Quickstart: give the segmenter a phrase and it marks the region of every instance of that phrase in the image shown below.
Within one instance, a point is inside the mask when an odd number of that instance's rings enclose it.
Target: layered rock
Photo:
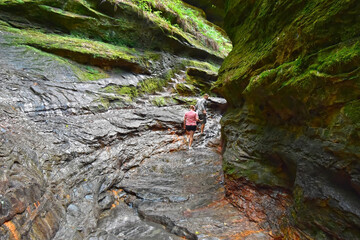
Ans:
[[[156,204],[163,203],[165,210],[169,199],[160,192],[154,192],[154,199],[146,199],[146,206],[142,205],[140,216],[136,209],[144,200],[143,191],[133,184],[134,172],[145,161],[163,159],[163,166],[175,175],[178,168],[171,168],[178,159],[188,164],[186,168],[190,169],[197,159],[188,160],[187,156],[168,157],[169,153],[183,150],[186,145],[182,135],[182,120],[188,104],[196,101],[195,95],[184,98],[172,90],[176,83],[185,82],[186,68],[195,68],[199,71],[210,73],[214,78],[225,53],[217,51],[211,38],[204,36],[200,39],[187,30],[166,21],[166,15],[177,15],[169,12],[168,7],[151,5],[147,10],[137,1],[90,1],[25,0],[25,1],[0,1],[0,239],[150,239],[179,239],[183,236],[197,240],[197,232],[205,223],[199,220],[196,226],[184,220],[182,203],[189,211],[221,199],[223,192],[219,154],[213,152],[202,154],[204,160],[210,158],[215,174],[211,175],[205,164],[198,170],[204,172],[204,182],[211,182],[211,188],[203,187],[208,197],[191,199],[184,192],[182,186],[174,190],[172,199],[178,210],[173,215],[165,216],[162,211],[156,211]],[[163,184],[151,181],[159,172],[146,168],[149,192]],[[210,120],[208,125],[213,126],[212,136],[215,140],[219,135],[219,115],[214,113],[214,120]],[[237,210],[228,204],[229,212],[238,220]],[[214,107],[221,107],[225,103],[221,99],[213,102]],[[180,19],[185,26],[197,24]],[[210,189],[219,191],[215,200]],[[249,229],[258,228],[255,224],[249,223]],[[208,224],[218,224],[214,217]],[[205,148],[208,142],[202,139],[201,143]],[[208,144],[215,147],[219,143],[215,141]],[[179,183],[184,180],[177,174]],[[209,91],[209,87],[204,88],[200,91]],[[211,228],[205,237],[212,234]],[[150,169],[159,167],[156,163]],[[232,232],[238,228],[235,223]]]
[[[174,216],[166,217],[148,207],[154,203],[167,202],[167,198],[158,193],[160,199],[147,199],[147,210],[152,213],[143,212],[140,217],[132,207],[135,201],[134,196],[144,194],[141,189],[126,190],[134,170],[146,159],[158,160],[159,155],[163,155],[183,149],[186,145],[180,135],[185,108],[176,102],[161,108],[153,105],[145,94],[136,96],[133,101],[124,89],[136,90],[140,91],[141,87],[135,88],[140,81],[149,90],[157,90],[150,84],[146,85],[143,74],[136,76],[130,72],[122,72],[103,79],[88,81],[79,81],[77,70],[83,71],[82,67],[74,68],[70,63],[49,54],[41,53],[35,49],[22,46],[13,46],[0,35],[0,73],[1,77],[0,114],[0,183],[0,239],[92,239],[115,238],[146,239],[149,235],[156,239],[181,239],[175,235],[197,237],[192,228],[190,233],[181,217],[184,210],[180,205]],[[217,174],[211,177],[214,187],[224,192]],[[212,124],[215,129],[214,134],[219,137],[219,115]],[[204,203],[202,198],[191,202],[191,210]],[[173,165],[175,161],[170,157],[165,157],[164,165]],[[182,187],[174,191],[174,197],[183,197]],[[213,192],[205,191],[209,193],[207,203],[211,203]],[[149,171],[149,180],[158,172]],[[221,166],[217,163],[214,167],[220,174]],[[220,161],[219,154],[211,153],[217,158],[213,161]],[[200,167],[209,176],[207,167]],[[188,166],[190,170],[195,162],[191,161]],[[113,86],[115,90],[111,92],[109,86]],[[171,77],[182,79],[181,75]],[[188,202],[187,196],[181,202]],[[141,203],[142,197],[135,202]]]
[[[289,234],[285,226],[298,228],[297,234],[303,238],[312,237],[319,239],[335,238],[342,239],[354,239],[359,236],[360,216],[359,198],[360,194],[360,147],[359,122],[360,72],[359,68],[360,52],[360,16],[360,3],[354,0],[346,1],[260,1],[232,0],[227,2],[225,28],[235,46],[221,67],[217,88],[225,96],[231,107],[222,121],[225,142],[224,163],[225,172],[230,176],[253,182],[262,187],[281,187],[293,191],[293,203],[287,214],[287,223],[283,223],[283,233]]]
[[[112,1],[90,0],[73,1],[42,0],[40,1],[7,1],[0,3],[1,8],[0,19],[10,23],[12,26],[20,28],[41,28],[47,31],[75,36],[79,38],[87,38],[117,45],[146,50],[161,50],[177,54],[215,61],[221,62],[227,52],[221,52],[215,47],[216,43],[211,44],[212,38],[208,36],[195,35],[196,32],[182,29],[186,26],[199,29],[196,22],[185,24],[191,20],[182,19],[179,15],[179,22],[184,23],[184,26],[174,25],[176,22],[172,23],[167,16],[171,10],[164,8],[156,9],[156,5],[142,3],[141,1]],[[182,7],[186,10],[186,6]]]

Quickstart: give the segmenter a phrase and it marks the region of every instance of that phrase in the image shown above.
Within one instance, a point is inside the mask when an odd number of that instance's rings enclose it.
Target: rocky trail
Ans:
[[[210,114],[204,135],[195,134],[194,150],[188,150],[182,127],[183,114],[188,110],[181,103],[159,107],[151,104],[151,100],[159,96],[171,98],[173,86],[170,82],[166,91],[140,97],[131,102],[116,98],[111,108],[105,109],[96,99],[102,96],[111,96],[98,90],[110,84],[128,84],[136,79],[135,75],[125,73],[111,78],[88,82],[78,82],[72,74],[71,70],[48,57],[32,54],[32,50],[19,47],[7,48],[7,59],[15,59],[24,54],[28,55],[28,60],[17,64],[2,57],[0,70],[3,77],[1,83],[1,149],[1,186],[0,233],[1,239],[179,239],[270,239],[269,234],[236,208],[225,197],[225,192],[221,158],[218,149],[220,145],[220,122],[221,114],[216,107],[224,104],[224,99],[212,98]],[[174,84],[183,80],[183,73],[179,72],[172,80]],[[48,71],[40,72],[37,68],[42,69],[48,65]],[[3,41],[2,47],[7,44]]]

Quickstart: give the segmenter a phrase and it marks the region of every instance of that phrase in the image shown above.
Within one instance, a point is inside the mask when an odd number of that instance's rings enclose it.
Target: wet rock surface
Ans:
[[[126,84],[136,80],[141,81],[142,77],[127,73],[95,81],[79,82],[73,70],[61,62],[46,55],[40,55],[28,48],[25,52],[34,58],[17,63],[5,59],[16,59],[25,47],[8,47],[6,41],[2,41],[0,47],[7,50],[7,57],[0,58],[0,143],[0,239],[168,239],[270,239],[269,228],[262,228],[249,219],[226,199],[220,154],[216,151],[220,144],[220,115],[226,102],[219,98],[211,98],[210,113],[204,136],[196,134],[193,150],[188,151],[182,127],[183,115],[188,109],[179,103],[161,107],[154,106],[150,100],[155,96],[171,96],[171,91],[152,96],[143,95],[132,101],[124,97],[117,96],[115,103],[106,107],[100,100],[107,93],[100,91],[109,81]],[[178,80],[183,78],[180,73]]]

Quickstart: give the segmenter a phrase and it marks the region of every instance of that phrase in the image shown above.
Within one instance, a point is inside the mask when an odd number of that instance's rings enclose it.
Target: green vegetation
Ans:
[[[296,117],[300,121],[310,117],[314,118],[314,123],[319,121],[313,117],[316,115],[307,116],[307,112],[312,111],[322,111],[314,109],[323,109],[327,106],[335,105],[341,103],[345,103],[350,100],[358,98],[360,94],[360,85],[357,80],[360,71],[360,67],[356,63],[360,61],[360,45],[358,41],[349,41],[323,49],[308,56],[300,57],[292,61],[286,62],[274,68],[263,71],[259,74],[251,77],[247,85],[245,81],[242,83],[246,86],[242,93],[248,101],[254,101],[258,104],[265,105],[271,105],[271,114],[283,117],[285,119],[289,117]],[[292,97],[283,102],[284,96],[293,96],[296,95],[296,99]],[[331,119],[325,120],[323,117],[323,124],[330,124]],[[326,87],[327,91],[323,91],[324,87]]]
[[[196,105],[197,101],[197,99],[195,98],[180,96],[175,96],[174,98],[173,96],[173,99],[175,102],[179,102],[184,104],[188,106],[192,105]]]
[[[212,72],[216,74],[219,70],[220,66],[214,63],[202,61],[184,59],[182,62],[183,65],[185,66],[189,66],[201,69]]]
[[[18,44],[27,45],[33,46],[41,49],[56,50],[68,50],[75,53],[82,53],[90,55],[94,57],[100,57],[110,59],[123,59],[129,61],[133,61],[137,60],[135,56],[135,50],[129,48],[117,46],[101,42],[86,39],[67,36],[62,36],[55,34],[46,34],[42,32],[34,30],[20,30],[12,28],[7,28],[4,30],[18,34],[14,36],[14,42]]]
[[[140,95],[137,88],[133,86],[119,86],[111,85],[104,88],[103,89],[104,92],[109,93],[114,93],[123,96],[127,96],[131,98],[132,99]]]
[[[154,105],[159,107],[166,106],[167,104],[167,103],[164,97],[156,97],[152,100],[152,104],[154,104]]]
[[[10,38],[14,44],[31,46],[47,52],[73,60],[80,63],[104,67],[118,67],[127,69],[136,73],[148,73],[147,68],[151,68],[150,60],[154,58],[158,58],[158,54],[148,52],[142,53],[130,48],[118,46],[97,41],[87,39],[68,36],[63,36],[55,34],[47,34],[37,30],[21,30],[14,28],[8,27],[4,25],[0,25],[0,30],[3,30],[12,33]],[[88,72],[94,73],[94,69]]]
[[[128,49],[110,49],[115,54],[111,54],[107,51],[97,51],[100,42],[105,42],[113,45],[141,49],[170,51],[173,53],[187,55],[199,51],[199,54],[206,54],[217,61],[228,54],[231,48],[230,41],[219,28],[206,20],[201,10],[190,6],[179,0],[104,0],[99,5],[96,1],[84,0],[70,0],[65,3],[44,0],[38,1],[29,0],[25,1],[14,1],[1,2],[0,5],[6,13],[16,16],[16,23],[11,25],[22,29],[27,32],[21,36],[26,38],[26,44],[57,54],[68,55],[73,52],[94,56],[98,60],[105,57],[112,60],[121,59],[142,65],[140,60]],[[95,46],[82,47],[74,39],[94,40]],[[70,36],[69,39],[64,38],[57,46],[53,41],[55,35]],[[30,32],[25,28],[42,29],[43,35],[37,32]],[[49,26],[55,26],[57,34],[49,34]],[[44,37],[48,39],[44,42],[40,40]],[[69,47],[68,41],[73,42]],[[100,46],[105,49],[110,47]],[[79,59],[72,59],[78,61]]]
[[[44,52],[33,47],[28,46],[24,46],[27,48],[37,53],[37,54],[45,56],[54,59],[61,64],[69,66],[73,71],[76,76],[78,77],[79,81],[91,81],[100,79],[108,77],[108,74],[103,70],[99,68],[90,66],[80,65],[82,64],[77,64],[66,59],[55,55]]]
[[[234,112],[226,114],[222,121],[224,139],[227,141],[224,156],[224,172],[232,176],[246,178],[260,185],[269,185],[285,187],[293,191],[294,200],[291,214],[288,218],[291,227],[297,228],[311,239],[326,239],[331,238],[352,239],[359,235],[359,218],[353,207],[344,208],[344,203],[356,203],[357,192],[359,163],[360,81],[360,44],[359,5],[357,0],[325,1],[253,1],[229,0],[226,7],[227,11],[225,27],[234,45],[232,52],[228,55],[219,71],[219,77],[216,86],[227,100]],[[280,175],[287,171],[290,177],[295,179],[294,186],[290,184],[286,187],[286,179]],[[244,152],[252,158],[235,159]],[[270,164],[277,160],[283,161],[282,166]],[[270,153],[277,153],[274,157]]]
[[[194,86],[189,84],[182,83],[178,83],[177,85],[176,83],[175,89],[178,94],[182,96],[192,96],[196,95],[196,90]]]
[[[343,111],[346,117],[355,125],[360,126],[360,100],[357,100],[347,103],[343,109]]]
[[[172,27],[178,28],[182,31],[189,33],[195,38],[200,40],[202,44],[215,50],[221,52],[224,57],[231,50],[232,46],[228,38],[222,33],[212,24],[205,19],[201,10],[185,4],[180,0],[127,0],[134,3],[142,10],[151,15],[151,18],[157,19],[157,21],[161,21]]]
[[[207,21],[202,11],[179,0],[110,0],[102,1],[101,6],[93,1],[81,0],[70,0],[63,3],[56,1],[13,0],[0,3],[6,14],[16,16],[16,24],[0,21],[0,31],[8,32],[7,37],[11,39],[11,43],[38,49],[40,54],[48,54],[71,66],[80,81],[90,81],[108,77],[111,72],[117,69],[123,69],[137,73],[149,74],[157,67],[159,62],[165,62],[162,53],[152,51],[167,51],[173,48],[185,55],[195,50],[204,56],[219,62],[219,58],[214,56],[225,56],[231,49],[230,41],[216,26]],[[131,100],[143,94],[152,93],[163,90],[174,75],[190,66],[215,73],[220,69],[217,64],[183,58],[169,59],[175,61],[173,67],[166,72],[143,80],[136,86],[109,86],[103,89],[103,93],[114,93],[105,95],[99,100],[105,108],[110,106],[110,102],[121,101],[125,98]],[[112,99],[113,95],[122,96],[122,98]],[[190,89],[195,90],[194,86],[188,83]],[[163,103],[158,99],[157,104]],[[54,30],[47,27],[54,26]],[[136,49],[127,46],[136,46]]]
[[[168,80],[164,78],[151,78],[143,80],[139,83],[140,91],[144,93],[154,93],[157,91],[163,90],[161,89],[165,86],[166,86]]]
[[[268,159],[248,160],[246,159],[242,160],[238,159],[234,159],[230,162],[228,158],[223,164],[224,173],[229,176],[235,179],[244,178],[248,180],[257,184],[271,186],[279,186],[287,188],[291,186],[292,182],[283,170],[280,163]],[[228,149],[227,151],[233,151]]]
[[[79,78],[80,81],[91,81],[100,79],[105,78],[107,78],[109,75],[101,69],[96,67],[88,66],[82,67],[72,64],[71,66],[74,72]]]

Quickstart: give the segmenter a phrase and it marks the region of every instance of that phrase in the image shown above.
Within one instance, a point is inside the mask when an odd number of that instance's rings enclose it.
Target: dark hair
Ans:
[[[195,106],[194,105],[190,105],[190,109],[191,109],[195,110]]]

